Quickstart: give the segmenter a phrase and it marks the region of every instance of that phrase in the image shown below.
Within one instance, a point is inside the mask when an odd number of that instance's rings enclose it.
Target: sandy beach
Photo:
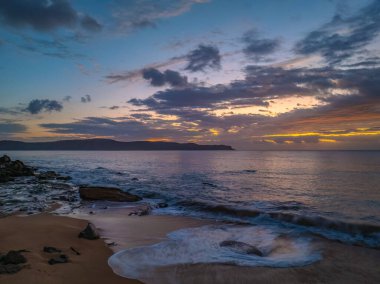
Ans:
[[[11,216],[0,219],[0,251],[25,249],[31,252],[24,253],[28,260],[26,268],[15,274],[9,275],[0,275],[0,283],[116,283],[141,283],[141,282],[120,277],[113,273],[111,269],[107,264],[107,259],[112,253],[111,249],[105,244],[104,239],[94,240],[79,239],[77,235],[87,224],[87,220],[52,215],[46,213],[27,217]],[[322,251],[323,259],[316,263],[304,267],[288,268],[242,267],[212,264],[180,265],[165,267],[156,270],[154,274],[143,280],[149,283],[329,283],[380,283],[380,277],[380,250],[345,245],[335,242],[317,238],[316,243]],[[170,216],[128,216],[129,210],[110,210],[101,214],[87,215],[98,228],[104,238],[117,242],[116,246],[112,247],[113,251],[145,245],[153,244],[165,239],[165,235],[170,232],[181,228],[207,225],[215,222],[182,217]],[[70,262],[65,264],[50,265],[46,262],[52,255],[42,251],[43,246],[53,246],[61,249],[69,258]],[[69,248],[73,247],[82,254],[77,256]],[[77,215],[82,218],[86,215]]]
[[[125,279],[114,274],[111,269],[107,264],[107,259],[113,253],[101,239],[95,240],[87,240],[78,238],[78,234],[86,225],[88,221],[52,215],[48,213],[24,217],[16,216],[11,216],[0,219],[0,252],[4,253],[10,250],[19,250],[24,249],[30,251],[23,254],[27,259],[26,267],[16,274],[4,274],[0,275],[0,283],[14,284],[23,283],[39,284],[50,283],[84,283],[141,283],[138,281]],[[56,255],[43,252],[43,246],[52,246],[61,249],[63,253],[69,257],[69,262],[64,264],[49,265],[48,260]],[[72,247],[78,251],[81,255],[77,255],[69,248]]]

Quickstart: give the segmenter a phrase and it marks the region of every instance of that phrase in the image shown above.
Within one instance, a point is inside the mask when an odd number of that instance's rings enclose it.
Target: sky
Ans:
[[[107,138],[122,141],[162,141],[193,142],[203,144],[226,144],[242,150],[380,150],[380,0],[154,0],[1,0],[0,5],[0,140],[49,141],[68,139]]]

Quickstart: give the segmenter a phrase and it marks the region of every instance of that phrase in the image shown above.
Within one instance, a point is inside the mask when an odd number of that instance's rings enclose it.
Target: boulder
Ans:
[[[263,253],[257,248],[256,247],[246,243],[238,241],[231,240],[227,240],[222,242],[219,244],[221,247],[227,247],[236,252],[241,253],[260,256],[261,258],[263,255]]]
[[[5,155],[4,154],[1,158],[0,156],[0,164],[5,164],[11,162],[11,158],[9,156]]]
[[[22,269],[24,267],[20,265],[10,264],[6,264],[8,265],[0,265],[0,274],[12,274],[16,273]]]
[[[54,247],[46,246],[44,246],[43,249],[44,252],[49,253],[59,253],[63,252],[61,250]]]
[[[68,261],[68,257],[65,255],[63,254],[59,256],[54,258],[52,258],[47,262],[51,265],[58,264],[67,263]]]
[[[88,223],[88,224],[84,230],[79,233],[78,237],[80,238],[84,238],[90,240],[100,239],[99,238],[99,234],[96,228],[92,223]]]
[[[16,160],[17,161],[12,161],[7,155],[3,155],[5,156],[0,157],[0,182],[6,182],[14,180],[13,177],[24,176],[30,176],[34,175],[34,170],[31,168],[25,165],[22,161]]]
[[[11,250],[4,256],[2,256],[1,261],[1,263],[6,265],[11,264],[19,264],[27,262],[26,258],[18,251]]]
[[[133,202],[141,200],[142,199],[138,196],[125,192],[124,193],[121,189],[110,187],[87,186],[80,186],[79,189],[80,197],[84,200],[103,200],[123,202]]]

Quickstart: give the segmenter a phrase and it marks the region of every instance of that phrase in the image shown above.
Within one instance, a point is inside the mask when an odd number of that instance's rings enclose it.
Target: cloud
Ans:
[[[178,16],[185,13],[190,10],[193,5],[209,2],[206,0],[166,0],[162,1],[148,0],[135,0],[127,1],[119,0],[113,2],[113,10],[112,14],[115,21],[115,29],[122,33],[129,33],[135,31],[136,29],[156,27],[158,22],[161,20]]]
[[[153,121],[144,121],[131,117],[123,117],[115,119],[104,117],[89,117],[70,123],[46,123],[39,125],[42,127],[53,133],[64,134],[74,134],[87,135],[111,137],[115,137],[122,140],[144,140],[153,137],[164,137],[169,136],[174,137],[180,137],[181,135],[179,130],[173,129],[170,128],[170,123],[166,121],[157,119]]]
[[[2,123],[0,121],[0,133],[3,134],[11,134],[25,132],[27,129],[25,125],[17,123],[10,123],[12,122]]]
[[[157,69],[153,68],[148,68],[150,69],[145,69],[142,71],[142,75],[144,79],[149,80],[151,85],[154,86],[159,87],[168,84],[173,87],[180,87],[185,86],[188,84],[186,76],[182,76],[179,72],[171,70],[167,70],[163,72],[161,72]]]
[[[379,35],[380,29],[380,2],[376,0],[362,9],[355,15],[345,18],[341,15],[337,15],[328,23],[318,29],[311,32],[295,46],[296,53],[306,55],[317,53],[320,53],[330,64],[338,63],[354,55],[358,51],[365,47],[369,43],[377,36]]]
[[[111,110],[115,110],[121,108],[118,106],[112,106],[108,108]]]
[[[20,114],[20,110],[17,108],[8,108],[0,107],[0,114],[12,115],[16,115]]]
[[[191,72],[204,71],[209,68],[211,69],[218,70],[221,68],[221,56],[217,47],[209,45],[205,45],[201,44],[195,49],[188,53],[186,57],[188,63],[185,69]]]
[[[44,111],[47,112],[58,111],[62,111],[63,107],[61,103],[55,100],[44,99],[40,100],[39,99],[35,99],[30,102],[25,110],[26,111],[30,112],[32,114],[37,114]]]
[[[88,15],[84,15],[80,20],[81,26],[85,29],[92,32],[98,32],[102,30],[102,25],[93,18]]]
[[[166,68],[181,62],[185,60],[183,56],[180,57],[173,57],[163,62],[155,63],[147,65],[142,68],[137,69],[129,71],[117,73],[113,73],[106,76],[105,77],[105,78],[109,84],[110,82],[110,84],[122,81],[131,81],[139,79],[143,76],[143,71],[147,69],[151,69]]]
[[[88,95],[86,95],[82,97],[81,98],[81,102],[83,103],[87,103],[91,102],[92,99],[90,95],[86,94]]]
[[[88,15],[81,16],[70,4],[68,1],[64,0],[14,0],[10,1],[0,1],[0,18],[2,22],[10,26],[17,28],[31,27],[36,30],[45,32],[54,30],[62,27],[72,29],[79,23],[81,23],[82,27],[90,31],[94,31],[96,26],[99,30],[100,25],[96,20]]]
[[[243,50],[244,54],[248,57],[256,60],[260,60],[262,57],[273,53],[274,52],[279,48],[280,44],[280,40],[278,39],[271,39],[261,38],[256,30],[250,30],[244,34],[242,38],[242,42],[245,44],[245,48]]]
[[[68,102],[73,98],[70,96],[65,96],[63,99],[64,102]]]

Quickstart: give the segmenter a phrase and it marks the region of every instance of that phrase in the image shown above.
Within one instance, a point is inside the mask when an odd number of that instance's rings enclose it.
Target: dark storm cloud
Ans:
[[[81,98],[81,102],[83,103],[87,103],[91,102],[92,99],[90,95],[86,94],[88,95],[86,95],[82,97]]]
[[[321,53],[330,64],[338,63],[345,59],[350,57],[369,43],[379,34],[380,28],[380,1],[376,0],[361,10],[355,15],[347,18],[337,15],[328,23],[317,30],[311,32],[302,40],[296,45],[295,50],[298,54],[302,54],[307,55],[315,53]]]
[[[3,134],[11,134],[25,132],[27,129],[25,125],[17,123],[13,123],[9,122],[5,123],[0,122],[0,133]]]
[[[99,30],[101,26],[97,21],[88,15],[82,16],[72,7],[68,1],[64,0],[4,0],[0,2],[0,17],[3,22],[4,23],[10,26],[18,28],[28,27],[29,26],[40,31],[50,31],[62,27],[69,28],[73,28],[80,22],[83,27],[84,28],[90,31]]]
[[[188,63],[185,69],[191,72],[204,71],[209,68],[217,70],[221,68],[221,56],[217,47],[210,45],[203,45],[201,44],[195,49],[188,53],[186,57]]]
[[[63,107],[61,103],[55,100],[44,99],[40,100],[39,99],[35,99],[30,102],[25,110],[26,111],[30,112],[32,114],[37,114],[41,112],[45,112],[60,111],[64,108]]]
[[[244,54],[248,57],[257,60],[259,60],[264,56],[271,54],[277,50],[279,48],[280,44],[280,40],[278,39],[271,39],[261,38],[256,30],[250,30],[243,35],[242,40],[245,45],[245,47],[243,50]]]
[[[188,84],[186,76],[180,76],[182,75],[178,72],[171,70],[167,70],[163,72],[162,72],[157,69],[153,68],[148,68],[150,69],[145,69],[142,71],[142,75],[144,79],[149,80],[151,85],[154,86],[165,86],[163,85],[168,84],[174,87],[180,87],[185,86]]]

